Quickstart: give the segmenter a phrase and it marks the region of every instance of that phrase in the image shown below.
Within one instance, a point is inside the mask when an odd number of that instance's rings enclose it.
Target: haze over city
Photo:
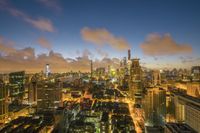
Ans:
[[[162,1],[156,0],[152,2],[148,1],[133,1],[129,0],[124,2],[120,0],[100,1],[85,0],[87,1],[65,1],[33,0],[29,1],[23,0],[19,1],[9,0],[0,0],[0,16],[1,20],[0,25],[0,71],[4,73],[16,70],[25,70],[28,72],[38,72],[44,69],[46,63],[51,64],[53,72],[78,71],[90,71],[90,60],[94,60],[94,67],[104,67],[109,64],[118,67],[120,60],[127,55],[127,50],[130,49],[133,57],[137,57],[141,59],[141,66],[153,69],[171,69],[175,67],[180,68],[185,68],[189,69],[192,65],[197,65],[200,61],[199,45],[200,39],[200,31],[199,27],[200,19],[199,14],[200,10],[198,1],[192,1],[188,3],[188,0],[178,1]]]

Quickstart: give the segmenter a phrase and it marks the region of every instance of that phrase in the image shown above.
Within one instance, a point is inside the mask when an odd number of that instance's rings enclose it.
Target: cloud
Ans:
[[[43,48],[48,48],[46,49],[50,50],[52,46],[50,42],[45,38],[44,37],[40,37],[37,41]]]
[[[27,14],[26,13],[19,10],[11,6],[10,5],[10,4],[3,0],[4,1],[0,2],[0,9],[1,9],[8,12],[9,13],[13,16],[14,16],[21,19],[26,22],[30,24],[34,27],[42,31],[51,32],[55,32],[56,30],[52,23],[49,19],[40,17],[40,18],[35,19],[31,17]]]
[[[25,70],[26,72],[31,73],[40,72],[40,71],[45,69],[45,64],[50,64],[51,71],[54,72],[61,72],[76,71],[89,72],[90,70],[90,59],[93,54],[87,49],[86,49],[82,51],[80,56],[74,59],[70,58],[64,58],[61,54],[51,50],[47,53],[42,53],[38,55],[36,55],[35,50],[34,48],[28,47],[20,49],[17,49],[10,45],[6,45],[8,44],[6,43],[10,41],[4,41],[7,40],[1,37],[0,40],[0,62],[1,66],[0,68],[0,72],[8,72]],[[112,65],[114,67],[118,67],[119,65],[119,59],[115,58],[112,59],[108,58],[104,58],[101,60],[93,60],[94,68],[101,67],[106,67],[106,69],[108,65]]]
[[[108,30],[104,29],[93,29],[85,27],[85,28],[82,29],[81,32],[82,37],[85,41],[98,45],[98,46],[109,45],[113,48],[117,50],[121,50],[120,51],[129,49],[130,48],[130,44],[124,39],[120,37],[116,37],[109,32]]]
[[[14,45],[14,42],[9,40],[5,40],[4,38],[0,36],[0,52],[4,55],[5,55],[16,52],[17,51],[13,48],[9,46],[12,46]]]
[[[52,23],[49,19],[41,18],[36,19],[28,18],[24,18],[25,21],[31,24],[36,28],[42,30],[40,31],[54,32],[55,32],[55,29]]]
[[[82,54],[82,57],[84,57],[88,58],[93,56],[93,54],[87,49],[85,49]]]
[[[197,63],[195,64],[199,64],[200,62],[200,57],[184,56],[180,56],[179,58],[183,64],[188,63],[193,64]]]
[[[39,3],[40,1],[40,3],[48,8],[58,11],[61,11],[62,9],[60,3],[60,1],[58,0],[38,0]]]
[[[96,49],[97,53],[102,57],[108,57],[108,53],[107,52],[102,50],[103,49],[97,48]]]
[[[181,54],[187,54],[192,52],[192,47],[190,45],[186,44],[179,44],[173,40],[173,38],[168,34],[164,34],[163,36],[158,34],[151,34],[146,38],[145,42],[140,45],[140,46],[142,50],[145,55],[154,56],[172,55]]]

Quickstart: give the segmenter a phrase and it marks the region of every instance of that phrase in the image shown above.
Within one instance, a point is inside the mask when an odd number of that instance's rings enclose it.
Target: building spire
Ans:
[[[131,51],[132,50],[128,49],[128,60],[131,60]]]

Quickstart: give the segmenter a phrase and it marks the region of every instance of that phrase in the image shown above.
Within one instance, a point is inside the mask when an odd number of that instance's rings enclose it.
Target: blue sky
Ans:
[[[113,48],[108,44],[100,44],[103,46],[100,46],[93,41],[88,41],[84,39],[80,31],[86,27],[92,30],[97,30],[104,29],[116,38],[123,38],[130,46],[133,57],[140,57],[144,63],[148,63],[149,66],[153,66],[156,63],[161,63],[163,67],[168,63],[175,63],[175,66],[181,66],[181,61],[180,57],[191,58],[197,62],[187,61],[191,63],[200,64],[198,59],[200,56],[199,48],[200,50],[200,2],[197,0],[187,1],[189,0],[163,0],[165,1],[155,0],[150,1],[146,0],[67,0],[28,0],[30,1],[24,0],[9,0],[7,1],[3,0],[0,4],[0,36],[6,39],[11,40],[15,43],[13,47],[17,49],[22,49],[26,47],[31,47],[35,49],[36,54],[47,53],[49,50],[39,44],[37,40],[41,37],[45,38],[51,45],[51,49],[56,52],[61,53],[66,58],[74,58],[81,55],[79,54],[86,49],[90,51],[94,58],[101,59],[105,57],[97,53],[97,48],[108,54],[110,58],[116,57],[118,58],[122,58],[127,55],[127,50],[120,50]],[[141,43],[142,45],[149,36],[156,33],[162,41],[162,37],[169,34],[171,39],[178,45],[187,45],[192,48],[192,52],[184,51],[171,54],[169,53],[151,55],[153,54],[146,54],[141,47]],[[42,19],[48,20],[53,28],[54,29],[48,30],[49,27],[43,29],[34,25],[34,22],[39,19],[44,20]],[[21,14],[15,15],[16,11]],[[167,62],[163,62],[164,58]]]

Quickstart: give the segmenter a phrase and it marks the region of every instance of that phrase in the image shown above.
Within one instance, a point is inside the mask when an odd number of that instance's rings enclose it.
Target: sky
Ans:
[[[174,68],[172,67],[183,68],[189,68],[195,65],[200,65],[200,2],[197,0],[162,0],[107,0],[19,0],[0,0],[0,72],[7,72],[21,70],[25,70],[28,72],[37,72],[43,70],[46,63],[50,63],[52,71],[56,72],[75,71],[90,71],[90,61],[92,58],[95,67],[107,67],[107,65],[118,66],[121,59],[127,55],[127,50],[131,49],[132,58],[140,58],[141,65],[148,68],[157,69]]]

